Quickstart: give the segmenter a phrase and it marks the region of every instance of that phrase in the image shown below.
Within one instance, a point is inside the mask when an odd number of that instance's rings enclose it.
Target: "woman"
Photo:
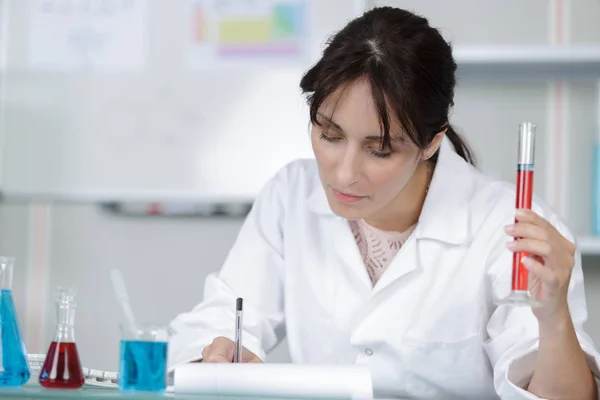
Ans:
[[[259,362],[286,335],[294,363],[356,363],[370,366],[376,396],[447,399],[525,398],[596,399],[597,389],[591,369],[598,377],[598,355],[582,326],[587,317],[580,257],[570,232],[552,211],[537,201],[533,211],[518,210],[515,223],[514,186],[486,178],[473,167],[470,150],[448,122],[448,112],[453,103],[456,65],[449,46],[427,20],[400,9],[376,8],[353,21],[331,39],[320,61],[304,75],[300,87],[308,95],[315,160],[300,160],[287,165],[262,189],[221,271],[207,278],[204,301],[189,313],[180,315],[171,325],[178,332],[171,344],[171,365],[198,360],[206,362],[232,362],[233,309],[236,297],[244,297],[244,362]],[[533,294],[543,305],[539,308],[496,306],[493,299],[509,294],[513,251],[526,251],[534,255],[525,262],[535,281]]]

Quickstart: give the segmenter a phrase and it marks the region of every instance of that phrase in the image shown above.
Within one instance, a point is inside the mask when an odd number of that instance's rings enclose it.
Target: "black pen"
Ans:
[[[235,324],[235,344],[234,357],[233,362],[238,363],[242,362],[242,331],[243,303],[243,299],[238,297],[236,301]]]

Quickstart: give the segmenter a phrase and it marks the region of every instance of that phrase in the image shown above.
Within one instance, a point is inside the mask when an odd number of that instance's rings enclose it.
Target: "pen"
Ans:
[[[236,302],[235,325],[235,344],[234,357],[233,362],[238,363],[242,362],[242,332],[243,302],[243,298],[237,298]]]

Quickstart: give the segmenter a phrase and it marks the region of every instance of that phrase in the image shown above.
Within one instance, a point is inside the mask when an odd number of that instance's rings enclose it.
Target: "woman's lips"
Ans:
[[[358,196],[350,194],[345,193],[334,189],[332,189],[332,191],[335,197],[341,201],[352,204],[352,203],[356,203],[367,198],[367,196]]]

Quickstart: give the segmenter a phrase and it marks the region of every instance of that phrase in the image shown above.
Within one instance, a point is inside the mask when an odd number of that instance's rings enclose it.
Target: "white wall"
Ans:
[[[202,297],[204,276],[219,268],[242,223],[239,219],[128,219],[107,214],[92,204],[43,204],[10,203],[0,205],[0,254],[18,256],[15,284],[16,300],[29,350],[33,352],[44,351],[53,334],[54,314],[51,289],[59,285],[76,285],[78,292],[77,337],[84,365],[114,371],[118,356],[118,325],[121,315],[110,291],[108,272],[111,267],[121,267],[131,289],[133,305],[141,320],[166,323],[180,311],[188,310]],[[539,120],[542,133],[551,130],[553,121],[549,116],[551,90],[546,83],[472,83],[462,81],[457,92],[457,103],[452,122],[464,131],[479,157],[481,168],[493,175],[511,180],[514,172],[513,156],[508,162],[505,154],[513,154],[514,149],[507,137],[516,135],[516,125],[523,119]],[[521,0],[514,0],[484,4],[478,0],[433,1],[405,1],[395,0],[395,4],[421,10],[451,38],[465,42],[522,44],[548,42],[550,33],[549,8],[555,3],[545,0],[530,0],[525,8]],[[588,146],[594,142],[596,89],[590,81],[569,85],[568,129],[574,141],[568,166],[575,189],[569,199],[569,220],[576,233],[588,233],[590,229],[590,198],[591,154]],[[600,16],[600,5],[592,0],[565,2],[572,5],[570,39],[575,42],[600,44],[600,35],[596,22]],[[587,330],[600,344],[600,258],[586,257],[583,261],[590,318]],[[554,178],[547,168],[540,168],[535,189],[543,195]],[[26,283],[40,280],[41,300],[37,301],[35,292],[25,292]],[[270,360],[287,360],[286,348],[279,348]],[[38,275],[47,262],[49,274],[47,278]],[[553,161],[540,153],[540,166]],[[545,147],[548,137],[541,136],[540,145]],[[35,313],[45,303],[46,307],[41,316]],[[492,149],[506,152],[492,154]]]

